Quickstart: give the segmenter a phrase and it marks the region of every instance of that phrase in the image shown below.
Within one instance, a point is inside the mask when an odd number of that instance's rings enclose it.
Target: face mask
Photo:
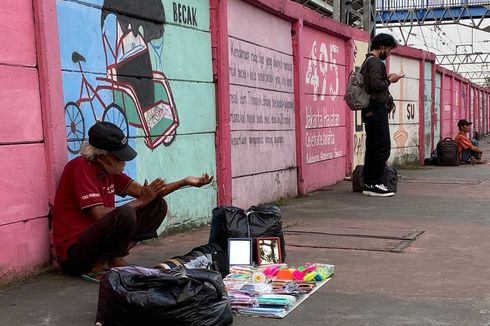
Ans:
[[[379,59],[383,61],[387,59],[387,55],[386,52],[384,52],[379,55]]]

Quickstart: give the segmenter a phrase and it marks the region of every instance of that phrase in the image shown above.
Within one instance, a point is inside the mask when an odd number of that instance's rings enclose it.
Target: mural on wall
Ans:
[[[391,155],[389,160],[392,164],[401,166],[414,164],[418,164],[419,124],[419,92],[420,72],[418,60],[401,57],[396,55],[390,56],[389,67],[390,72],[405,73],[405,77],[399,80],[399,82],[390,86],[390,92],[393,96],[396,107],[389,115],[390,128],[392,147]]]
[[[148,148],[154,149],[161,144],[170,145],[179,124],[178,115],[170,86],[164,73],[152,66],[151,54],[160,56],[163,45],[165,14],[161,0],[145,0],[137,2],[133,0],[104,0],[100,28],[107,75],[96,79],[98,83],[92,84],[86,77],[82,66],[86,61],[85,57],[75,50],[71,57],[72,62],[78,66],[81,77],[79,97],[67,103],[65,107],[65,118],[69,151],[75,155],[79,152],[82,141],[86,139],[86,130],[91,126],[85,124],[86,115],[91,115],[94,121],[108,121],[116,124],[129,136],[129,125],[143,130],[145,137],[145,143]],[[125,15],[128,11],[135,16]],[[135,17],[146,17],[148,20]],[[155,20],[162,24],[154,24]]]
[[[352,167],[354,168],[358,165],[364,165],[365,143],[365,134],[362,121],[361,114],[361,110],[353,112],[354,117],[353,121],[354,125],[353,158],[353,162]],[[360,71],[363,62],[368,51],[368,43],[359,41],[354,41],[355,48],[354,49],[354,66],[356,71]]]
[[[337,64],[337,59],[341,53],[345,53],[344,48],[344,44],[335,40],[313,40],[310,48],[307,67],[305,74],[304,82],[308,87],[306,93],[312,94],[305,99],[306,104],[305,109],[306,119],[305,132],[306,148],[305,154],[307,164],[311,164],[344,156],[346,154],[340,145],[341,134],[337,134],[337,143],[335,132],[340,131],[334,127],[341,127],[341,118],[344,118],[339,108],[334,105],[338,98],[340,87],[340,80],[345,78],[339,74],[345,73]]]
[[[302,45],[303,63],[304,70],[300,72],[300,80],[303,84],[301,116],[302,150],[304,188],[305,192],[318,189],[324,185],[334,183],[344,178],[346,174],[347,138],[346,116],[349,111],[343,99],[345,93],[346,75],[346,47],[345,40],[321,32],[305,26]]]
[[[291,28],[290,23],[239,0],[229,1],[228,11],[229,33],[228,43],[229,55],[230,104],[231,139],[232,197],[233,206],[245,207],[297,195],[295,140],[295,127],[293,81],[293,66]],[[254,24],[248,23],[254,20]]]
[[[87,138],[87,130],[98,120],[111,121],[120,126],[128,136],[128,142],[138,153],[136,159],[126,163],[125,172],[133,178],[141,182],[161,177],[169,181],[179,180],[189,175],[201,175],[204,171],[215,176],[216,164],[215,139],[216,119],[215,86],[213,82],[209,2],[188,0],[83,0],[57,0],[56,4],[59,33],[63,88],[63,94],[66,105],[67,139],[70,159],[80,150],[81,141]],[[216,204],[215,183],[197,191],[190,189],[182,189],[168,197],[169,212],[161,228],[189,224],[201,224],[209,219],[210,213]],[[129,198],[117,199],[120,203]]]

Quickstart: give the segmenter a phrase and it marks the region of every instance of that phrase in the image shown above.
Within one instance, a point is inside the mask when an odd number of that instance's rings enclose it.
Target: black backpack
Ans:
[[[458,146],[456,142],[449,137],[447,137],[438,142],[436,149],[437,155],[437,164],[443,166],[456,166],[460,164],[459,159]]]

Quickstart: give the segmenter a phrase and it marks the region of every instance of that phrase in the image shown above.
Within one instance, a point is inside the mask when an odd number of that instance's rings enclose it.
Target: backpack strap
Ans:
[[[372,56],[369,56],[366,58],[361,66],[360,72],[362,73],[363,69],[364,69],[365,65],[369,60],[370,59],[377,56],[373,55],[370,55]]]
[[[361,70],[360,68],[359,73],[361,73],[363,76],[363,70],[364,72],[365,65],[369,60],[370,59],[374,57],[378,58],[374,55],[371,55],[366,58],[361,66]],[[366,88],[365,86],[365,91],[369,94],[371,94],[371,92],[366,89]]]

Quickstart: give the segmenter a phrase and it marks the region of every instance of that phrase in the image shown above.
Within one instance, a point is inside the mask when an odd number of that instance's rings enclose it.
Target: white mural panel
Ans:
[[[401,166],[415,164],[418,160],[419,130],[420,100],[420,65],[418,60],[393,55],[390,57],[389,68],[390,72],[400,73],[404,73],[405,77],[401,79],[396,83],[390,85],[390,91],[395,101],[396,108],[389,114],[391,141],[392,151],[389,159],[392,164]]]

